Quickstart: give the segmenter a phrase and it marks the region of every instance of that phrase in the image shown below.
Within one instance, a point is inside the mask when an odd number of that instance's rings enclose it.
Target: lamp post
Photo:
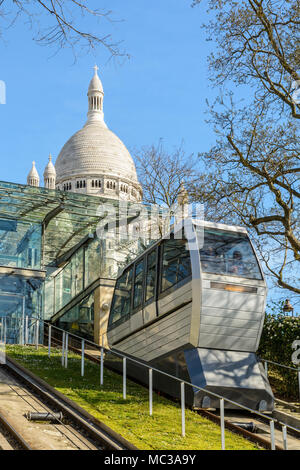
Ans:
[[[286,299],[283,307],[283,312],[285,313],[292,312],[292,316],[294,316],[294,309],[289,300],[290,299]]]

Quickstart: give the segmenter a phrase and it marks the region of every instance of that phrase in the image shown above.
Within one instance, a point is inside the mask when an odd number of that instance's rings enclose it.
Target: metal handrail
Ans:
[[[272,364],[279,366],[283,368],[285,368],[296,371],[300,370],[300,367],[293,367],[282,364],[266,359],[258,357],[258,358],[260,361]]]
[[[27,321],[26,323],[29,328],[35,324],[37,329],[37,333],[35,334],[36,346],[38,348],[38,326],[40,322],[49,327],[48,344],[48,355],[50,358],[51,340],[51,332],[52,328],[61,332],[63,336],[62,345],[62,365],[67,368],[68,348],[68,342],[69,336],[77,339],[81,341],[81,375],[84,376],[84,360],[85,344],[89,344],[96,348],[101,354],[100,364],[101,368],[100,381],[100,385],[103,385],[104,351],[113,354],[123,359],[123,398],[126,399],[126,361],[128,360],[147,369],[151,378],[151,388],[149,383],[149,403],[150,415],[152,415],[152,375],[154,371],[172,379],[181,384],[181,398],[182,420],[182,436],[185,437],[185,413],[184,390],[185,384],[205,393],[206,395],[211,396],[220,400],[221,437],[222,449],[225,449],[225,436],[224,401],[230,404],[264,418],[269,421],[270,428],[271,448],[275,451],[275,431],[274,426],[275,422],[282,427],[283,434],[284,448],[287,449],[286,438],[286,430],[287,428],[293,431],[300,432],[300,428],[289,425],[275,418],[267,416],[259,411],[250,408],[237,402],[184,380],[142,362],[125,354],[113,349],[106,349],[103,345],[99,345],[90,340],[81,337],[73,333],[70,333],[42,319],[31,316],[30,319],[34,320],[33,324],[29,326]]]

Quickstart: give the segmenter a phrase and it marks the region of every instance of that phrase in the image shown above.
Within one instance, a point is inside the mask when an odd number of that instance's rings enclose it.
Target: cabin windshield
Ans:
[[[201,267],[203,272],[240,277],[251,279],[255,279],[262,280],[262,275],[256,257],[247,235],[242,233],[226,231],[205,227],[204,230],[204,241],[203,246],[200,250]],[[198,232],[198,240],[202,239]]]

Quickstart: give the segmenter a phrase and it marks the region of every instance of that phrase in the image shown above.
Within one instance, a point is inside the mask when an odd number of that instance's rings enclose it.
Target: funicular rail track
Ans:
[[[50,414],[53,413],[61,412],[64,420],[58,423],[68,429],[68,438],[72,442],[74,436],[74,442],[75,448],[82,450],[136,450],[136,447],[126,440],[121,436],[99,421],[48,384],[35,376],[11,359],[7,357],[7,363],[3,366],[4,371],[17,381],[26,393],[28,393],[44,404],[45,410],[47,409]],[[25,448],[26,441],[20,436],[20,448]],[[29,447],[28,450],[35,450]],[[64,425],[67,421],[68,426]]]
[[[265,420],[262,416],[256,416],[249,412],[236,412],[230,413],[230,410],[226,410],[225,428],[257,444],[261,447],[269,450],[271,447],[269,427],[269,421],[266,416]],[[220,417],[217,411],[202,408],[200,409],[192,409],[194,412],[199,414],[208,419],[216,424],[220,425]],[[281,438],[281,424],[274,418],[276,432],[277,436],[275,446],[277,450],[284,450]],[[84,357],[93,362],[99,364],[101,359],[87,349],[84,352]],[[252,422],[257,431],[252,432],[235,424],[233,424],[239,422]],[[300,450],[300,432],[294,431],[288,437],[289,442],[293,436],[295,439],[294,443],[298,441],[299,445],[298,449]],[[69,350],[81,355],[82,352],[80,347],[76,347],[69,342]],[[62,348],[62,341],[58,338],[52,336],[52,344]],[[178,401],[171,396],[159,390],[160,394],[175,402]],[[146,385],[141,381],[140,381],[135,377],[130,377],[131,380],[144,387]],[[105,365],[105,367],[122,376],[122,372],[116,369],[111,368],[109,365]],[[48,341],[48,337],[45,333],[45,341]]]

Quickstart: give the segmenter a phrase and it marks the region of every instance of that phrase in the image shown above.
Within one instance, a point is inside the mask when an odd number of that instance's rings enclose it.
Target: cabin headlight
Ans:
[[[267,411],[267,404],[266,400],[261,400],[259,403],[258,410],[261,412]]]
[[[204,396],[202,400],[202,408],[210,408],[211,406],[211,398],[208,396]]]

